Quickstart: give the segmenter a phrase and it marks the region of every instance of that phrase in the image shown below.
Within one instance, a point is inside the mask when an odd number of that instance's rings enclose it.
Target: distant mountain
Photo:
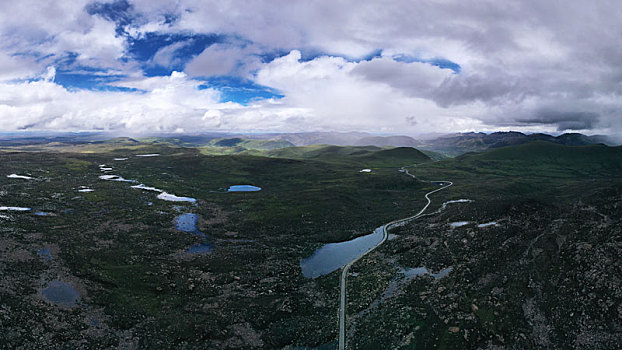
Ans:
[[[408,136],[399,135],[395,136],[374,136],[364,137],[356,141],[353,145],[358,146],[365,146],[369,145],[378,146],[411,147],[416,147],[421,142],[416,140]]]
[[[283,140],[288,141],[297,146],[305,146],[318,144],[322,144],[342,146],[346,146],[361,145],[357,143],[360,139],[372,136],[371,134],[360,132],[305,132],[301,133],[280,133],[258,134],[252,134],[240,135],[239,137],[250,139],[262,139]]]
[[[557,136],[539,133],[533,134],[525,134],[518,132],[496,132],[491,134],[481,133],[462,133],[443,136],[438,138],[421,142],[416,147],[425,150],[429,150],[442,153],[447,155],[454,156],[470,152],[478,152],[490,149],[523,144],[535,141],[543,141],[557,144],[573,146],[600,144],[614,145],[616,143],[607,137],[601,135],[589,136],[577,133],[568,133]]]
[[[259,134],[249,135],[240,135],[240,137],[248,139],[262,139],[285,140],[297,146],[305,146],[319,144],[325,144],[343,146],[413,147],[425,151],[435,152],[447,156],[456,156],[469,152],[478,152],[493,148],[497,148],[514,145],[518,145],[534,141],[545,141],[558,144],[577,146],[582,145],[599,144],[616,145],[614,141],[608,137],[600,135],[590,136],[577,133],[569,133],[556,136],[541,133],[531,134],[509,131],[511,132],[477,133],[473,132],[444,135],[424,140],[418,140],[406,135],[376,136],[367,133],[357,132],[344,133],[332,132],[286,133]]]
[[[88,133],[83,133],[20,133],[0,134],[0,146],[4,147],[32,145],[39,145],[51,143],[72,144],[77,144],[109,140],[115,138],[112,135],[103,133]]]
[[[289,141],[283,140],[251,140],[240,138],[218,138],[212,140],[207,143],[207,146],[222,147],[237,147],[246,149],[251,150],[271,150],[289,147],[294,147],[295,145]]]
[[[435,160],[447,157],[453,157],[470,152],[475,152],[538,141],[544,141],[557,144],[575,146],[597,144],[618,145],[612,138],[601,135],[588,136],[580,133],[568,133],[556,136],[541,133],[527,134],[516,132],[501,132],[487,133],[477,132],[449,134],[427,139],[416,139],[409,136],[401,135],[378,136],[363,132],[304,132],[298,133],[235,134],[229,133],[166,134],[150,137],[142,137],[137,140],[144,143],[165,143],[185,147],[197,147],[212,148],[211,154],[230,154],[248,151],[264,151],[296,146],[325,145],[348,146],[405,147],[412,147],[422,151]],[[63,134],[40,135],[32,134],[0,134],[0,146],[15,147],[29,145],[41,145],[53,143],[65,144],[136,143],[134,139],[120,137],[114,140],[112,135],[104,133],[67,133]]]

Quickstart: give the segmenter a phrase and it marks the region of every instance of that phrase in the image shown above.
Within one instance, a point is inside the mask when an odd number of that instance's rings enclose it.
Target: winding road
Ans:
[[[424,213],[431,203],[429,196],[434,193],[445,189],[453,185],[453,182],[449,181],[425,181],[417,179],[415,175],[411,174],[404,166],[399,171],[403,172],[407,175],[419,181],[434,183],[441,183],[443,187],[438,188],[425,194],[425,196],[427,203],[418,213],[410,217],[394,220],[382,226],[383,232],[383,238],[377,245],[371,248],[344,266],[342,271],[340,283],[340,299],[339,322],[339,350],[345,350],[345,341],[346,329],[345,324],[346,302],[346,278],[350,267],[363,257],[384,243],[388,237],[388,231],[393,226],[398,224],[405,223],[418,218]]]

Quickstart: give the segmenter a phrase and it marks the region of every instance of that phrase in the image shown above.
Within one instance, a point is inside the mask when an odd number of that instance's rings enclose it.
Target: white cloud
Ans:
[[[306,2],[258,0],[241,5],[233,1],[163,0],[132,0],[131,14],[137,20],[124,28],[135,38],[150,32],[222,35],[229,41],[206,47],[202,53],[191,59],[184,69],[185,75],[145,78],[138,63],[127,56],[128,43],[117,31],[117,24],[85,11],[86,1],[0,1],[0,130],[27,127],[70,129],[127,128],[150,130],[175,130],[192,125],[196,128],[272,130],[351,129],[404,132],[507,128],[527,128],[545,130],[586,128],[597,132],[622,131],[622,91],[619,40],[622,24],[618,17],[622,4],[610,1],[566,3],[531,0],[514,0],[503,2],[453,0],[423,1],[400,0],[365,2],[351,0]],[[124,74],[129,77],[115,85],[136,88],[147,92],[69,91],[54,83],[49,68],[71,52],[76,58],[76,66],[100,67],[104,74]],[[238,75],[283,91],[284,99],[259,101],[249,106],[220,102],[217,90],[199,90],[199,82],[188,77]],[[181,64],[178,54],[185,41],[161,48],[149,63],[166,66]],[[398,62],[392,58],[398,54],[425,60],[448,59],[462,66],[459,74],[421,62]],[[271,62],[262,63],[259,56],[276,52],[291,52]],[[341,57],[358,58],[380,50],[381,57],[359,62]],[[301,60],[301,53],[322,55],[308,61]],[[23,82],[38,77],[44,81]]]
[[[431,86],[438,84],[448,73],[443,70],[416,62],[407,64],[385,59],[361,63],[349,62],[339,57],[319,57],[311,61],[303,62],[299,51],[292,51],[289,55],[276,59],[257,72],[256,81],[262,84],[276,88],[284,92],[283,104],[293,107],[302,107],[309,111],[314,124],[322,129],[379,131],[394,132],[426,132],[460,125],[461,129],[477,126],[477,122],[470,117],[473,112],[473,106],[465,106],[450,110],[442,109],[430,100],[408,96],[401,91],[399,86],[402,80],[399,74],[389,74],[385,80],[366,79],[365,74],[374,75],[376,69],[384,70],[397,68],[397,72],[409,72],[411,78],[427,78],[431,75],[437,75]]]
[[[33,129],[80,130],[112,130],[123,129],[130,132],[171,131],[180,129],[193,130],[213,125],[203,125],[202,118],[205,112],[213,108],[221,108],[222,104],[218,103],[219,93],[211,89],[197,90],[197,82],[186,79],[185,74],[175,72],[169,77],[160,78],[157,85],[153,82],[151,90],[145,93],[109,92],[84,90],[70,91],[50,81],[40,81],[25,83],[4,83],[0,85],[0,129],[5,130]]]
[[[242,47],[231,44],[215,44],[210,46],[194,58],[186,65],[185,70],[189,75],[203,77],[227,75],[238,75],[248,77],[248,74],[261,66],[261,60],[254,55],[260,52],[258,48],[251,46]]]
[[[429,98],[432,91],[436,89],[447,79],[454,75],[453,71],[449,69],[443,69],[426,63],[418,62],[399,62],[387,57],[382,57],[359,63],[353,70],[353,74],[358,74],[362,76],[367,80],[385,83],[414,97],[422,97]]]
[[[520,128],[525,114],[537,114],[538,108],[530,107],[528,101],[539,101],[543,108],[556,102],[565,104],[572,103],[580,111],[593,109],[598,97],[609,93],[622,94],[619,81],[622,71],[618,64],[622,56],[615,33],[622,32],[622,24],[617,17],[621,5],[610,1],[568,4],[533,0],[503,2],[450,0],[427,2],[402,0],[373,2],[344,1],[334,2],[280,2],[276,7],[272,1],[256,1],[241,7],[232,2],[201,2],[181,0],[173,7],[168,5],[168,11],[178,14],[178,21],[171,26],[162,26],[160,30],[231,34],[248,39],[261,47],[325,52],[329,54],[359,57],[380,49],[385,57],[357,67],[356,72],[369,81],[382,82],[394,88],[396,103],[405,95],[415,98],[425,98],[438,104],[443,114],[451,114],[463,108],[472,109],[479,105],[479,119],[494,128],[496,121],[500,127],[512,122]],[[417,65],[394,62],[387,58],[400,53],[424,59],[444,58],[461,64],[461,74],[448,74],[439,86],[439,80],[444,73],[423,64]],[[221,57],[214,53],[210,56],[197,58],[188,71],[224,72],[231,69],[232,62],[224,58],[228,53],[233,60],[239,60],[240,53],[231,50]],[[591,116],[592,124],[622,128],[616,119],[621,111],[615,105],[595,110],[599,117]],[[135,7],[139,13],[161,15],[161,5],[139,0]],[[348,81],[333,79],[334,86],[349,85]],[[543,119],[543,124],[534,124],[534,128],[549,128]],[[290,102],[299,97],[287,96]],[[281,69],[292,69],[282,64]],[[563,122],[553,118],[552,123]]]
[[[135,134],[155,132],[192,132],[213,130],[240,131],[297,130],[297,126],[283,127],[292,118],[305,118],[308,112],[300,108],[292,108],[271,100],[248,106],[230,102],[224,103],[219,102],[220,96],[219,92],[212,89],[198,89],[199,82],[188,78],[184,73],[174,72],[169,76],[130,81],[118,84],[143,89],[147,92],[119,92],[80,90],[70,91],[51,81],[40,81],[17,83],[0,83],[0,130],[56,130],[60,131],[81,130],[93,130],[122,131],[127,134]],[[305,127],[312,127],[309,122]]]
[[[4,81],[16,79],[33,77],[39,74],[41,67],[34,59],[8,55],[0,51],[0,81]]]
[[[151,63],[154,64],[166,67],[179,64],[179,58],[175,57],[176,51],[182,48],[188,44],[188,42],[180,41],[182,42],[177,42],[170,45],[164,47],[158,50],[151,60]]]
[[[56,73],[56,69],[54,66],[50,66],[46,68],[46,73],[42,76],[43,80],[47,82],[54,81]]]
[[[54,52],[74,52],[78,53],[77,59],[80,64],[89,66],[102,67],[119,66],[117,60],[122,57],[125,51],[125,40],[121,37],[117,36],[115,31],[116,25],[97,16],[89,18],[91,22],[87,29],[82,31],[62,32],[58,34],[47,50]]]

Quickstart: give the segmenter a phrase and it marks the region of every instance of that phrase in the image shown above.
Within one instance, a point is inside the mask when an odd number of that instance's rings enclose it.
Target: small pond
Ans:
[[[436,273],[430,272],[426,267],[406,268],[408,269],[400,268],[399,273],[404,277],[399,277],[391,281],[383,293],[380,298],[374,301],[371,306],[374,307],[378,306],[378,304],[383,302],[387,299],[397,294],[403,287],[406,283],[412,280],[416,277],[420,276],[429,275],[435,278],[435,279],[439,279],[444,277],[454,269],[450,266]]]
[[[411,279],[417,276],[429,275],[437,279],[445,277],[448,273],[452,271],[453,267],[448,267],[442,270],[437,273],[430,272],[426,267],[418,267],[414,268],[404,269],[400,271],[404,274],[406,279]]]
[[[196,235],[202,238],[204,242],[199,244],[195,244],[186,250],[187,253],[198,254],[202,254],[209,253],[214,250],[214,245],[207,242],[207,235],[198,230],[197,222],[198,224],[198,215],[190,213],[185,213],[175,217],[175,228],[178,230]]]
[[[52,255],[49,247],[44,247],[40,249],[37,249],[37,255],[39,255],[44,261],[48,261],[52,260]]]
[[[192,246],[186,250],[187,253],[196,254],[206,254],[212,252],[214,248],[214,245],[209,243],[203,243],[201,244],[197,244]]]
[[[57,280],[55,280],[50,282],[46,288],[42,290],[43,297],[47,300],[58,305],[68,307],[72,307],[76,305],[80,298],[80,294],[71,284]]]
[[[175,229],[185,232],[196,234],[200,236],[205,237],[205,235],[198,230],[197,222],[198,224],[198,215],[190,213],[183,213],[185,214],[178,215],[175,219]]]
[[[261,187],[254,186],[250,185],[233,185],[228,188],[227,192],[251,192],[260,191]]]

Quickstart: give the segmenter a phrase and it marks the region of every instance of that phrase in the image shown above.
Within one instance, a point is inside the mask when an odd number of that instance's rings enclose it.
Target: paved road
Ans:
[[[410,221],[416,219],[422,215],[432,202],[429,196],[434,193],[445,189],[453,185],[453,183],[449,181],[425,181],[417,179],[415,175],[411,174],[404,166],[399,170],[412,178],[425,182],[443,183],[442,187],[426,193],[425,196],[427,203],[417,214],[409,217],[395,220],[383,225],[383,239],[378,244],[356,258],[343,267],[340,283],[340,299],[339,322],[339,350],[345,350],[345,337],[346,329],[345,324],[346,302],[346,278],[350,267],[363,257],[384,243],[388,237],[388,230],[392,228],[392,226]]]

